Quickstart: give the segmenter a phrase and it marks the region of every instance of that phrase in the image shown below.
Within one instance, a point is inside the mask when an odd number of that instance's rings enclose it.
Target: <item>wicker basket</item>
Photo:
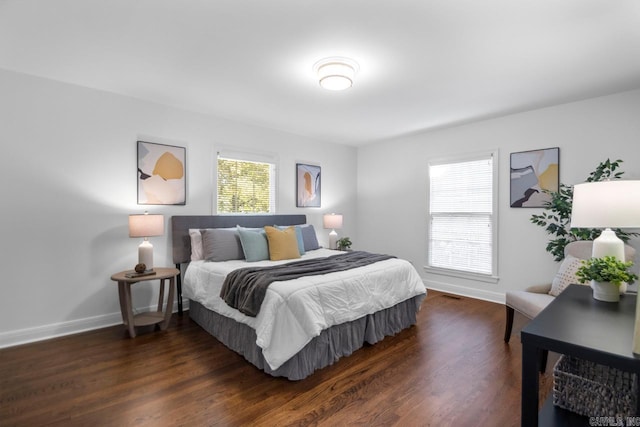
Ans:
[[[554,367],[553,403],[558,406],[585,416],[612,416],[621,417],[634,416],[638,392],[634,374],[573,357],[562,355]]]

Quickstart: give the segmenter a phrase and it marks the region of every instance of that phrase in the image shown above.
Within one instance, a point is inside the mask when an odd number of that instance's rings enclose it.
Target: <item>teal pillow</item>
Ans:
[[[297,242],[300,255],[304,255],[305,253],[305,248],[303,236],[300,226],[296,225],[294,227],[296,235]],[[275,227],[279,229],[282,230],[289,228],[291,226],[277,226]]]
[[[239,227],[238,225],[237,230],[239,235],[242,248],[246,261],[251,262],[265,260],[269,260],[269,251],[267,238],[264,230],[255,230]]]

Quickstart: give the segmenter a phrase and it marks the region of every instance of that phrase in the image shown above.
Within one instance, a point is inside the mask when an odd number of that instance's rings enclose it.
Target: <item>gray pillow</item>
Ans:
[[[203,256],[206,261],[223,261],[244,259],[244,255],[239,236],[236,230],[224,229],[206,229],[202,231]]]
[[[314,227],[310,224],[308,224],[299,226],[302,233],[303,242],[305,251],[314,250],[320,248]]]

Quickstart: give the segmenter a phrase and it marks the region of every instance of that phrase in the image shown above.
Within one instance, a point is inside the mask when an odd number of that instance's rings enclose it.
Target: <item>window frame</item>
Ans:
[[[218,215],[272,215],[277,213],[278,196],[278,180],[279,160],[277,155],[270,153],[250,151],[242,151],[235,149],[225,148],[221,148],[215,151],[215,157],[213,179],[214,179],[213,192],[213,211]],[[219,208],[218,189],[218,162],[220,158],[230,160],[271,164],[271,170],[270,189],[272,193],[270,199],[270,208],[269,212],[220,212]]]
[[[498,256],[499,250],[498,246],[499,242],[498,235],[498,209],[499,181],[498,177],[499,167],[499,149],[450,156],[431,159],[428,163],[427,172],[427,220],[426,257],[424,269],[428,273],[443,275],[491,283],[497,283],[499,279],[498,272]],[[478,160],[487,159],[492,158],[492,203],[491,224],[492,228],[491,237],[491,272],[489,274],[451,268],[436,267],[430,265],[430,254],[432,229],[431,196],[431,167],[439,165],[461,163]],[[470,212],[469,216],[475,215]]]

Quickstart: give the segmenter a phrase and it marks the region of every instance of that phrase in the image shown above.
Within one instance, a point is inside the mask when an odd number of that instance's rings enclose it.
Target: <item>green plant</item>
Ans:
[[[555,261],[561,261],[564,257],[564,248],[570,242],[578,240],[595,240],[602,231],[598,229],[570,228],[573,192],[573,186],[560,183],[558,192],[542,190],[551,197],[550,201],[545,203],[545,211],[541,214],[533,214],[530,219],[532,223],[545,228],[546,232],[552,236],[546,247],[546,251],[553,255]],[[623,161],[619,160],[612,161],[608,159],[599,164],[586,180],[586,182],[592,182],[615,179],[619,179],[625,172],[617,171]],[[638,236],[638,233],[629,233],[615,228],[616,235],[626,243],[632,236]]]
[[[623,282],[630,284],[639,278],[637,275],[628,270],[634,265],[631,261],[625,262],[621,261],[615,257],[611,256],[606,256],[602,258],[592,258],[588,260],[583,260],[581,265],[576,272],[576,276],[581,284],[593,280],[599,282],[610,282],[619,285]]]
[[[344,238],[340,238],[337,242],[337,245],[340,250],[345,250],[350,248],[352,244],[352,243],[349,237],[342,237]]]

